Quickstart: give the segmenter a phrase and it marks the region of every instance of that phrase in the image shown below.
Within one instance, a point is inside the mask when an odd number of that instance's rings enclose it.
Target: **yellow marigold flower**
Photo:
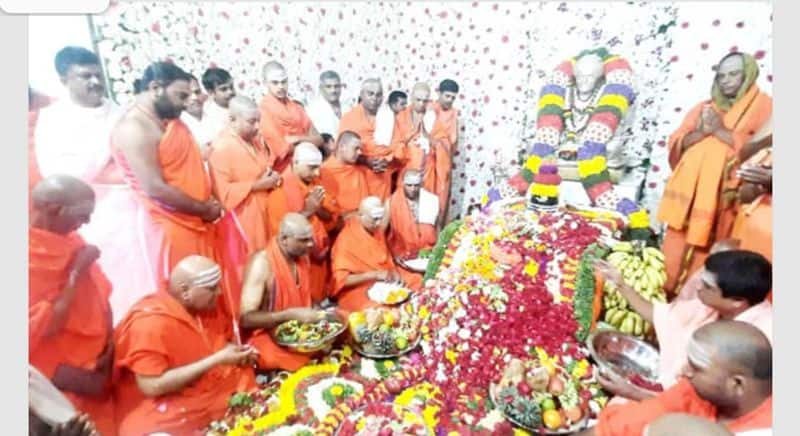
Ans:
[[[452,350],[448,349],[445,353],[445,356],[451,364],[455,364],[456,358],[457,357],[456,353]]]
[[[538,273],[539,269],[539,264],[533,260],[532,260],[527,263],[527,264],[524,269],[524,271],[529,277],[534,278],[535,278]]]
[[[384,362],[384,366],[386,369],[390,369],[394,368],[395,365],[393,361],[389,360],[387,360]]]
[[[331,387],[330,391],[332,395],[336,397],[340,396],[344,393],[344,389],[339,385],[335,385]]]
[[[429,310],[428,310],[427,306],[424,305],[420,307],[419,312],[419,317],[423,319],[428,318],[430,314]]]

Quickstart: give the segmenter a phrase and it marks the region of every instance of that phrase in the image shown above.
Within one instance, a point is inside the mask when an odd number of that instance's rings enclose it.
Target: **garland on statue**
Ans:
[[[632,88],[632,71],[627,61],[622,57],[610,54],[605,48],[583,51],[579,55],[561,63],[554,72],[550,82],[542,88],[538,105],[537,124],[533,147],[521,171],[506,182],[511,189],[493,188],[483,197],[484,207],[503,198],[503,192],[511,191],[521,195],[527,193],[545,204],[554,202],[558,197],[561,179],[558,174],[558,163],[556,152],[564,127],[564,118],[570,114],[565,108],[565,99],[568,86],[574,81],[574,65],[581,57],[592,54],[599,56],[603,60],[605,81],[600,98],[585,129],[580,137],[578,153],[578,171],[582,184],[593,204],[620,212],[628,218],[631,238],[646,238],[650,235],[648,213],[631,199],[617,197],[611,182],[606,160],[606,145],[613,137],[620,122],[635,98],[635,94]]]

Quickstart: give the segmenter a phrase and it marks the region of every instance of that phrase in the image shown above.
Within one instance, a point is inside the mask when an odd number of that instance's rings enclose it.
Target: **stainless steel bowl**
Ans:
[[[591,334],[587,341],[590,354],[598,365],[601,370],[608,371],[627,380],[629,376],[636,374],[649,381],[657,383],[659,372],[659,353],[653,346],[633,336],[611,330],[602,330]],[[630,386],[643,392],[650,393],[651,391],[627,381]]]
[[[337,337],[343,333],[347,328],[347,321],[343,319],[335,313],[331,312],[327,312],[326,317],[329,321],[335,321],[341,323],[341,327],[327,336],[316,341],[308,342],[286,343],[277,339],[277,326],[271,330],[271,335],[278,345],[285,347],[295,352],[306,354],[312,354],[327,348],[335,341]]]

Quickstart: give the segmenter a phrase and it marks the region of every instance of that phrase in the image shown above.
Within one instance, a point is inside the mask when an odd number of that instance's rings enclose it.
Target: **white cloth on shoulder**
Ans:
[[[422,188],[420,189],[419,198],[418,221],[421,224],[425,224],[436,225],[437,220],[439,213],[439,200],[436,195]]]
[[[330,103],[320,96],[318,96],[308,104],[305,108],[307,114],[319,134],[327,133],[336,139],[340,120]],[[342,114],[347,111],[342,106]]]
[[[378,110],[375,120],[375,129],[374,136],[375,144],[380,145],[387,146],[391,144],[394,128],[395,118],[395,114],[387,104],[383,104]]]

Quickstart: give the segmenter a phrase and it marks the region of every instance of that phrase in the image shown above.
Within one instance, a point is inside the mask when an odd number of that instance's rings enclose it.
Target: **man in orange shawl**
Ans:
[[[249,341],[259,352],[258,367],[263,370],[281,369],[295,371],[307,364],[310,359],[309,355],[292,352],[277,345],[270,335],[271,329],[287,321],[296,320],[302,323],[308,323],[318,321],[324,317],[324,312],[312,308],[309,253],[314,244],[312,225],[304,216],[297,213],[289,213],[282,220],[278,236],[272,239],[268,246],[251,257],[246,268],[242,293],[240,317],[241,327],[253,331]]]
[[[202,256],[189,256],[178,263],[173,270],[166,291],[148,295],[134,305],[118,326],[114,335],[116,354],[114,367],[119,433],[123,435],[138,435],[162,432],[178,435],[196,435],[212,421],[221,418],[227,410],[229,397],[238,391],[248,391],[256,386],[252,365],[258,355],[251,346],[234,344],[230,319],[218,304],[221,299],[220,292],[221,268],[212,260]]]
[[[301,104],[288,98],[288,76],[285,68],[279,62],[271,61],[264,66],[263,77],[268,89],[268,93],[263,98],[260,104],[261,114],[260,132],[270,150],[276,171],[283,172],[290,164],[294,147],[301,142],[310,142],[319,147],[323,145],[323,141]]]
[[[759,151],[743,164],[738,174],[743,183],[739,189],[739,209],[733,232],[732,237],[739,240],[742,248],[760,253],[771,260],[772,256],[772,157],[771,134],[769,138],[769,147]]]
[[[454,80],[446,79],[440,83],[438,90],[439,96],[438,100],[431,105],[431,109],[435,114],[435,121],[430,131],[431,149],[426,161],[424,179],[424,188],[438,196],[440,208],[440,221],[445,219],[449,205],[449,201],[451,181],[452,157],[457,145],[459,127],[457,110],[452,107],[459,91],[459,86]]]
[[[712,87],[712,100],[699,103],[689,112],[680,128],[669,137],[670,161],[673,171],[667,183],[657,218],[668,226],[662,248],[667,255],[667,292],[674,293],[692,272],[700,266],[714,242],[730,236],[735,216],[735,200],[738,182],[734,174],[739,165],[739,154],[743,147],[771,116],[772,98],[761,92],[755,82],[758,75],[758,68],[753,56],[739,53],[731,53],[723,58],[717,66],[717,74]]]
[[[382,200],[388,199],[392,191],[392,179],[394,173],[405,165],[406,159],[405,149],[397,144],[378,144],[375,140],[375,118],[383,99],[382,85],[379,79],[367,79],[362,85],[360,96],[361,102],[342,117],[339,126],[339,132],[351,131],[356,133],[361,139],[363,146],[363,157],[362,161],[367,167],[366,176],[370,194],[378,197]]]
[[[332,197],[326,194],[325,189],[319,185],[320,169],[322,162],[322,155],[319,148],[309,143],[300,143],[295,149],[292,166],[283,173],[283,184],[281,189],[287,210],[291,212],[299,213],[307,218],[311,224],[314,238],[314,247],[309,251],[311,292],[313,302],[318,303],[327,298],[329,291],[329,278],[330,274],[329,255],[331,244],[329,232],[338,232],[341,222],[338,212],[339,208]]]
[[[100,253],[96,247],[85,243],[76,231],[82,225],[88,222],[94,207],[94,193],[86,183],[72,176],[53,175],[40,181],[32,191],[33,206],[30,217],[29,238],[29,361],[60,390],[81,411],[89,415],[103,435],[114,435],[114,404],[110,394],[110,379],[113,356],[111,308],[108,301],[112,286],[96,263]]]
[[[743,322],[727,320],[714,322],[701,328],[694,333],[688,347],[688,362],[684,377],[674,386],[655,397],[642,401],[608,406],[599,414],[597,426],[579,434],[583,436],[640,436],[647,425],[666,414],[675,413],[685,413],[722,423],[734,433],[755,430],[772,429],[772,348],[767,337],[754,326]],[[600,382],[605,383],[608,379],[608,375],[600,374]]]
[[[392,138],[392,148],[405,151],[407,157],[403,171],[412,169],[421,171],[425,169],[427,156],[430,151],[430,132],[433,122],[424,123],[427,114],[427,121],[432,121],[433,112],[428,113],[427,109],[430,102],[430,87],[426,84],[421,82],[415,84],[411,92],[411,102],[406,108],[396,115]]]
[[[138,199],[146,216],[141,216],[139,232],[145,248],[144,253],[152,273],[153,285],[159,287],[168,280],[171,270],[178,261],[192,254],[197,254],[212,258],[216,256],[216,235],[213,223],[221,217],[222,207],[211,194],[211,185],[204,168],[201,153],[190,131],[179,118],[190,94],[190,75],[171,63],[157,62],[147,68],[140,83],[144,91],[138,95],[133,107],[116,126],[111,137],[115,160],[123,170],[126,181],[138,195]]]
[[[272,170],[270,153],[258,132],[260,114],[257,104],[247,97],[238,96],[232,98],[229,103],[229,125],[212,144],[212,149],[209,159],[209,164],[215,195],[221,202],[226,211],[235,216],[248,246],[248,255],[264,248],[272,236],[277,233],[277,223],[286,211],[285,202],[275,189],[281,184],[281,174]]]
[[[386,241],[385,233],[388,222],[385,205],[376,196],[369,196],[362,200],[357,215],[349,217],[344,228],[338,236],[333,246],[331,258],[334,283],[333,295],[338,303],[338,307],[345,312],[359,311],[379,305],[370,300],[367,294],[370,287],[378,281],[389,282],[404,282],[406,286],[413,290],[419,290],[422,280],[421,275],[397,268]]]
[[[339,135],[335,155],[328,158],[320,168],[320,181],[326,193],[338,206],[341,214],[345,218],[357,210],[362,200],[369,195],[369,186],[366,173],[371,171],[356,163],[361,155],[362,143],[358,134],[350,131],[344,131]]]
[[[429,250],[434,246],[437,240],[437,218],[439,214],[439,205],[437,196],[421,188],[422,176],[419,170],[408,170],[404,173],[402,186],[397,188],[390,201],[390,211],[388,244],[394,256],[406,259],[416,258],[420,250]]]

